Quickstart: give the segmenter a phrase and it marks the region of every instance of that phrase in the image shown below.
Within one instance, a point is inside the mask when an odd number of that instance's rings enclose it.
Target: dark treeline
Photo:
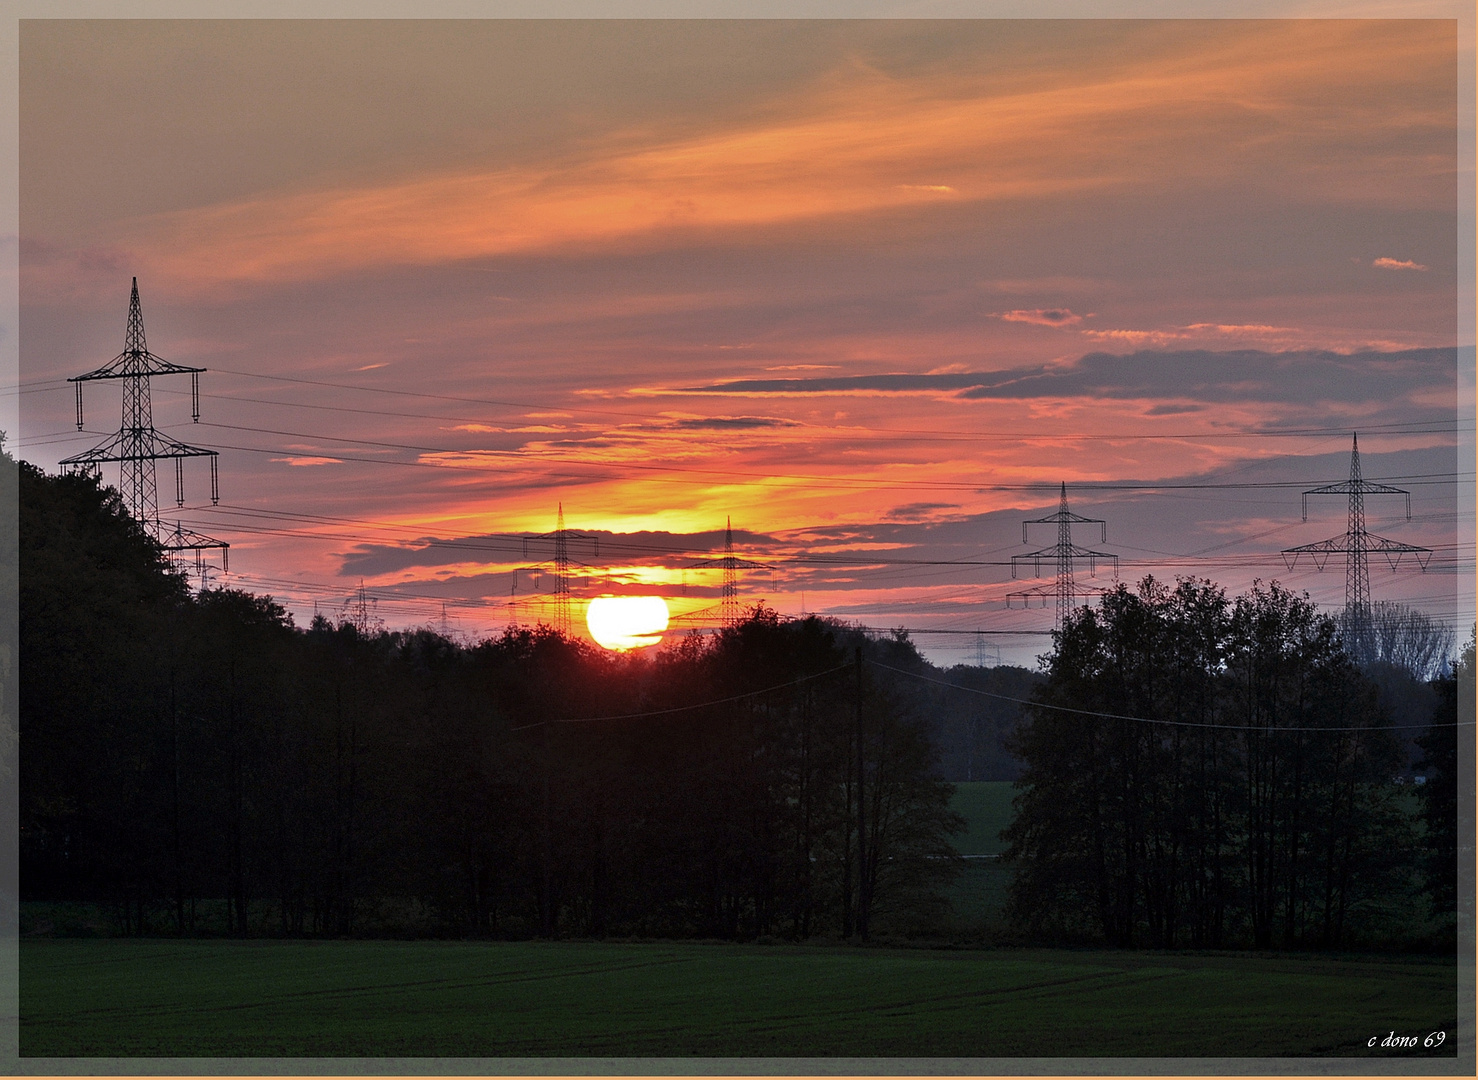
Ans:
[[[20,465],[22,689],[21,863],[23,900],[86,900],[107,905],[124,932],[265,934],[660,935],[732,938],[897,935],[939,922],[943,886],[959,866],[948,837],[962,824],[949,810],[950,786],[939,779],[926,721],[876,664],[858,665],[855,651],[896,668],[923,664],[904,637],[873,640],[820,618],[786,622],[762,609],[719,636],[689,637],[653,656],[609,654],[541,627],[466,646],[427,631],[369,634],[320,619],[300,630],[272,599],[224,589],[192,595],[110,491],[83,477],[53,477]]]
[[[1033,720],[1016,736],[1015,749],[1026,762],[1008,854],[1016,868],[1011,901],[1016,921],[1037,936],[1144,946],[1328,948],[1411,935],[1413,900],[1424,886],[1438,917],[1454,908],[1456,728],[1434,726],[1420,741],[1431,782],[1418,789],[1422,813],[1413,813],[1411,787],[1398,783],[1407,760],[1377,688],[1342,651],[1336,624],[1275,583],[1231,600],[1210,582],[1182,579],[1174,590],[1147,578],[1135,592],[1121,585],[1095,608],[1081,608],[1058,637]],[[1422,720],[1450,724],[1457,719],[1457,680],[1448,677],[1433,684],[1440,709]],[[1471,694],[1471,650],[1464,668]]]
[[[657,653],[616,656],[540,626],[469,645],[423,630],[381,634],[320,619],[300,629],[272,599],[229,589],[192,594],[111,491],[84,477],[52,477],[0,455],[19,488],[21,899],[104,904],[121,932],[254,935],[857,937],[950,933],[944,889],[960,868],[946,778],[1017,779],[1016,819],[1006,834],[1017,940],[1104,942],[1122,946],[1324,948],[1439,940],[1452,933],[1457,863],[1457,718],[1472,719],[1472,646],[1454,678],[1421,681],[1386,664],[1357,670],[1341,647],[1337,625],[1276,584],[1231,600],[1208,581],[1121,588],[1072,616],[1038,674],[1015,669],[933,668],[901,632],[875,639],[826,619],[783,620],[761,607],[723,634],[682,638]],[[1414,759],[1429,783],[1398,785]],[[1436,721],[1425,733],[1380,729]],[[1025,717],[1012,699],[1037,696]]]

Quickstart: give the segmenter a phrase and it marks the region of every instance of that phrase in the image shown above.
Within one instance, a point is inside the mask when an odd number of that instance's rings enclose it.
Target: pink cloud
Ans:
[[[1286,327],[1264,324],[1231,324],[1195,323],[1187,325],[1182,329],[1194,331],[1213,331],[1224,334],[1282,335],[1299,333],[1295,328]]]
[[[1376,268],[1395,270],[1410,270],[1425,271],[1430,269],[1426,266],[1409,260],[1398,260],[1387,257],[1381,257],[1374,260],[1371,265]]]
[[[1083,334],[1093,339],[1103,341],[1121,341],[1133,344],[1160,344],[1186,336],[1176,332],[1123,329],[1109,329],[1107,330],[1083,330]]]
[[[1050,326],[1067,326],[1081,322],[1083,316],[1076,314],[1065,308],[1053,308],[1049,309],[1020,309],[997,313],[992,316],[1006,321],[1019,322]]]
[[[1429,66],[1451,46],[1439,35],[1297,23],[1239,24],[1207,41],[1199,29],[1158,30],[1159,45],[1133,61],[1082,70],[1072,65],[1014,86],[943,72],[902,79],[853,65],[748,119],[695,129],[645,125],[574,144],[555,143],[539,159],[462,161],[369,178],[346,177],[325,187],[288,186],[130,220],[116,238],[180,289],[323,279],[388,266],[426,266],[526,253],[563,253],[690,243],[694,236],[762,230],[811,221],[844,232],[873,215],[896,215],[941,201],[1003,202],[1152,186],[1249,170],[1266,177],[1270,163],[1315,152],[1296,133],[1317,86],[1318,100],[1364,83],[1374,57],[1400,71]],[[1367,180],[1320,152],[1299,179],[1302,194],[1368,200]],[[1220,124],[1240,125],[1249,110],[1285,135],[1258,142],[1256,154]],[[1395,113],[1382,121],[1401,134],[1447,124],[1446,117]],[[1357,110],[1346,123],[1372,138],[1371,116]],[[1178,155],[1163,150],[1183,143],[1197,150]],[[1321,137],[1343,136],[1338,124]]]

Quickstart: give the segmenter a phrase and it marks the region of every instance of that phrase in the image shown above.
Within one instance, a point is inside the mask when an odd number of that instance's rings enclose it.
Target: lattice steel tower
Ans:
[[[1081,548],[1072,542],[1072,524],[1100,524],[1101,542],[1106,541],[1106,522],[1102,519],[1090,519],[1069,512],[1065,483],[1061,486],[1060,504],[1057,513],[1043,518],[1023,521],[1023,544],[1028,540],[1028,526],[1035,524],[1055,524],[1059,532],[1056,545],[1012,557],[1012,577],[1016,579],[1018,560],[1033,560],[1035,576],[1040,576],[1043,559],[1055,560],[1057,577],[1053,584],[1040,586],[1007,595],[1007,607],[1015,598],[1021,598],[1024,606],[1029,606],[1032,597],[1041,597],[1044,607],[1048,597],[1056,598],[1056,628],[1061,629],[1071,613],[1075,598],[1100,594],[1109,590],[1096,586],[1081,586],[1074,581],[1074,560],[1087,560],[1091,574],[1095,572],[1098,559],[1113,559],[1116,578],[1118,571],[1118,555]]]
[[[725,627],[732,627],[740,622],[738,575],[740,569],[769,569],[773,573],[776,568],[772,565],[739,558],[734,552],[731,518],[726,516],[725,539],[725,555],[718,559],[699,560],[689,564],[689,568],[721,567],[723,571],[720,610],[721,623]]]
[[[571,632],[569,579],[570,571],[569,540],[592,540],[594,545],[595,557],[599,557],[599,540],[597,535],[581,533],[566,529],[561,501],[558,505],[557,528],[553,533],[524,536],[524,556],[527,557],[529,542],[535,540],[553,540],[556,584],[554,593],[555,615],[553,626],[563,635],[569,636]]]
[[[1321,572],[1333,553],[1346,553],[1346,630],[1353,653],[1362,661],[1371,654],[1371,632],[1368,554],[1374,551],[1383,554],[1392,570],[1396,570],[1404,554],[1411,553],[1424,572],[1433,554],[1429,549],[1386,539],[1367,532],[1365,524],[1364,499],[1365,494],[1403,494],[1406,498],[1406,520],[1411,520],[1410,493],[1402,489],[1363,480],[1358,447],[1358,437],[1356,433],[1352,440],[1350,477],[1347,482],[1321,486],[1303,493],[1302,520],[1307,521],[1307,499],[1309,495],[1348,494],[1347,530],[1344,535],[1283,550],[1285,564],[1291,572],[1301,554],[1309,554]]]
[[[219,503],[217,451],[187,445],[166,436],[153,427],[150,382],[151,376],[185,374],[191,375],[192,420],[199,423],[198,375],[207,369],[173,364],[149,352],[146,343],[136,276],[133,280],[123,352],[102,367],[68,380],[76,385],[76,421],[78,430],[84,429],[82,383],[97,380],[122,379],[122,423],[118,432],[99,446],[59,462],[71,470],[100,475],[102,462],[119,462],[120,471],[119,493],[128,512],[163,548],[178,567],[186,551],[194,553],[197,572],[204,578],[204,552],[219,548],[225,568],[229,544],[194,532],[176,521],[172,530],[160,523],[155,463],[164,459],[174,459],[176,506],[184,505],[183,459],[204,456],[209,462],[212,504]]]

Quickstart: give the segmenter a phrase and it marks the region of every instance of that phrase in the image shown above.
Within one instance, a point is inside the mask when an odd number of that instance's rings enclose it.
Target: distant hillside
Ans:
[[[939,688],[939,699],[932,716],[934,735],[940,754],[941,776],[952,782],[1017,779],[1022,764],[1006,750],[1005,743],[1022,718],[1023,706],[1018,701],[1031,699],[1043,676],[1025,668],[1012,666],[980,667],[960,665],[941,673],[941,678],[964,689],[958,692]],[[977,691],[1001,696],[987,697]]]

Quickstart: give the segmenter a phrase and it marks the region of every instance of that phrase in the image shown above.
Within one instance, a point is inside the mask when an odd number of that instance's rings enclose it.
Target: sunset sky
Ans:
[[[1365,476],[1412,491],[1367,500],[1369,530],[1435,552],[1425,575],[1370,564],[1373,597],[1412,602],[1467,635],[1473,604],[1471,335],[1460,336],[1459,166],[1458,29],[1454,21],[31,22],[20,30],[21,351],[18,455],[49,469],[118,429],[118,386],[89,384],[86,432],[75,431],[70,376],[98,367],[121,351],[131,278],[137,276],[151,351],[201,368],[201,424],[191,425],[185,379],[153,381],[154,422],[171,437],[220,451],[221,505],[210,506],[206,469],[186,467],[186,508],[175,513],[170,465],[161,466],[162,517],[231,543],[228,584],[277,596],[300,620],[339,613],[362,580],[387,626],[441,623],[474,639],[545,615],[552,546],[520,537],[552,531],[561,502],[568,527],[600,541],[571,541],[576,602],[611,592],[668,596],[676,630],[715,622],[723,524],[746,560],[741,600],[908,629],[933,660],[1030,662],[1046,648],[1053,609],[1006,607],[1007,594],[1048,580],[1012,579],[1010,559],[1057,539],[1020,522],[1054,512],[1062,481],[1075,512],[1108,522],[1075,538],[1119,557],[1121,578],[1207,576],[1238,593],[1256,578],[1280,580],[1333,609],[1344,604],[1344,565],[1285,567],[1278,550],[1344,533],[1346,502],[1299,492],[1348,477],[1351,432],[1358,430]]]

